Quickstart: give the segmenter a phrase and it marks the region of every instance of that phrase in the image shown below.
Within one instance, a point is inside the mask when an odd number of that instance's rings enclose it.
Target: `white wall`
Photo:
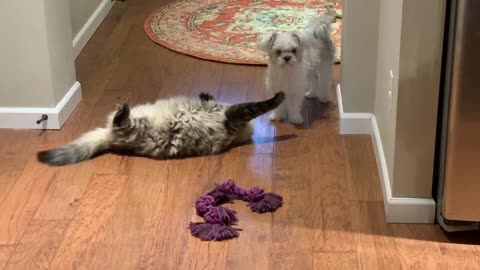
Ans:
[[[69,19],[69,4],[62,0],[32,0],[28,1],[0,1],[0,32],[4,38],[0,44],[0,107],[54,107],[75,82],[75,76],[71,41],[72,37]]]
[[[84,25],[85,25],[94,12],[99,6],[103,0],[66,0],[70,2],[71,26],[71,30],[74,36],[76,36]]]

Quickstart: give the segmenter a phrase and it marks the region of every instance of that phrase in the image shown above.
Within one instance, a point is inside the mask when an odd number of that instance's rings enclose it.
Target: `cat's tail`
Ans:
[[[258,102],[253,102],[237,104],[233,105],[229,108],[228,108],[226,112],[226,116],[227,120],[236,122],[239,121],[243,122],[247,122],[278,107],[285,99],[285,92],[277,92],[273,98],[266,100]]]
[[[106,150],[110,145],[112,137],[111,129],[107,128],[98,128],[88,132],[73,142],[69,144],[59,148],[38,152],[37,157],[40,162],[48,164],[52,166],[60,166],[80,162],[91,158],[102,151]]]

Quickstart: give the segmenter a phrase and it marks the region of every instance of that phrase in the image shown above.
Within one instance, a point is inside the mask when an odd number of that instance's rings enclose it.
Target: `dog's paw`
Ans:
[[[312,90],[308,91],[305,95],[306,98],[316,98],[318,97],[316,92]]]
[[[303,117],[299,114],[295,115],[293,115],[289,117],[289,122],[293,124],[302,124],[304,122]]]

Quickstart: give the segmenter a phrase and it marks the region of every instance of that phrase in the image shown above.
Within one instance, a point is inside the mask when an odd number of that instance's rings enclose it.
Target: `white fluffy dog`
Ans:
[[[301,109],[304,96],[314,98],[318,98],[322,102],[329,102],[331,99],[330,94],[335,53],[335,47],[330,35],[330,27],[334,17],[327,15],[322,15],[312,19],[303,33],[283,32],[279,32],[263,34],[259,36],[257,42],[258,48],[268,53],[269,59],[266,82],[267,90],[272,94],[282,91],[286,93],[287,97],[286,101],[274,110],[270,115],[270,120],[280,120],[288,117],[289,122],[296,124],[302,123]]]

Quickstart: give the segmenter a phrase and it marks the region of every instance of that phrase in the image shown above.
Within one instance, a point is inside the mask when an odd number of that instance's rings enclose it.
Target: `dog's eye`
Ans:
[[[282,53],[280,50],[276,50],[276,54],[279,55]]]
[[[294,50],[293,48],[291,52],[294,54],[296,53],[296,49],[294,47]]]

